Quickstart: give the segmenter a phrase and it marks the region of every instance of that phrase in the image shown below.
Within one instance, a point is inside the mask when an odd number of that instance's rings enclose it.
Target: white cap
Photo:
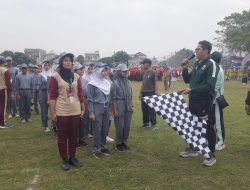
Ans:
[[[128,71],[128,68],[126,64],[119,64],[117,67],[117,71]]]

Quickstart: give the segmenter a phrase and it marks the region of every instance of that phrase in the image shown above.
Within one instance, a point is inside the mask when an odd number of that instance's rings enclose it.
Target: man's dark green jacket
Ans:
[[[212,60],[208,58],[202,61],[197,61],[194,65],[192,71],[189,73],[187,69],[183,69],[182,73],[185,83],[189,83],[190,85],[191,92],[190,93],[190,99],[195,100],[205,100],[209,99],[210,100],[214,98],[215,94],[215,86],[219,70],[219,66]]]

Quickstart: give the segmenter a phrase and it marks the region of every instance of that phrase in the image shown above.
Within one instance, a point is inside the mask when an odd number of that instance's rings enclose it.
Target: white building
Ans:
[[[96,52],[91,52],[85,53],[85,57],[84,62],[87,64],[93,64],[97,62],[99,62],[97,61],[101,58],[100,57],[99,51],[94,51]]]
[[[46,55],[46,51],[41,49],[31,49],[25,48],[27,49],[24,49],[25,56],[26,55],[30,57],[36,61],[38,63],[42,62],[44,59]]]
[[[148,57],[144,54],[140,52],[137,52],[139,53],[133,54],[128,55],[130,56],[129,65],[130,69],[132,67],[140,67],[140,63],[146,58]]]

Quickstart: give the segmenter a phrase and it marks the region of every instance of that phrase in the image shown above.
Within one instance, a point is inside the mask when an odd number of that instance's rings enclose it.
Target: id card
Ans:
[[[69,102],[71,103],[75,102],[75,100],[74,96],[70,95],[72,96],[69,96]]]

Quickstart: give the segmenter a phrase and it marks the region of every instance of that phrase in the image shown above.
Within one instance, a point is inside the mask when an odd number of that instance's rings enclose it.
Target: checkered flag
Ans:
[[[205,136],[206,136],[206,122],[202,119],[192,115],[181,93],[179,92],[174,93],[165,94],[159,95],[147,96],[143,98],[147,105],[155,110],[157,114],[161,116],[165,122],[171,126],[181,137],[183,139],[189,144],[196,150],[206,158],[209,158],[213,155],[207,144]]]

